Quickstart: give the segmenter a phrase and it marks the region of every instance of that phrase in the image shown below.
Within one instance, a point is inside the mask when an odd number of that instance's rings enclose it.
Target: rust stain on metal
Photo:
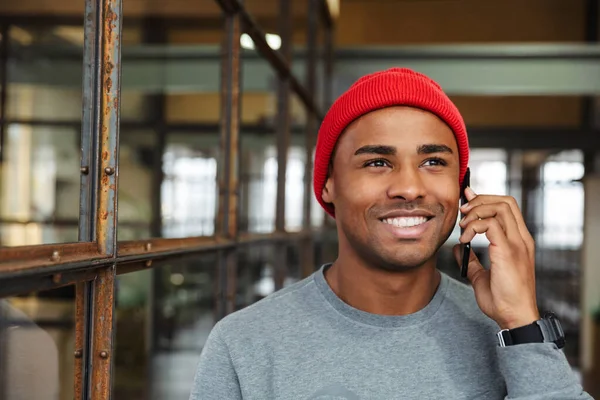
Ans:
[[[106,4],[105,16],[106,20],[105,25],[105,30],[104,32],[107,38],[107,43],[112,45],[113,35],[113,31],[116,27],[116,23],[118,16],[113,10],[110,5],[111,1],[107,1]]]
[[[105,82],[106,91],[110,93],[110,92],[112,88],[112,79],[109,77],[108,76]],[[106,112],[106,109],[105,110]]]
[[[109,154],[108,151],[104,150],[102,153],[102,158],[103,160],[107,160],[109,158]]]
[[[113,106],[115,110],[118,110],[119,104],[119,98],[118,94],[114,97],[113,102]]]
[[[114,64],[109,60],[111,59],[107,59],[105,62],[105,66],[106,74],[108,75],[112,74],[112,71],[114,67]]]
[[[59,262],[64,263],[75,262],[83,260],[89,260],[101,258],[101,255],[98,253],[96,244],[91,242],[55,244],[0,248],[0,273],[5,272],[14,272],[28,270],[45,267],[52,261],[52,256],[56,251],[60,257]]]
[[[109,213],[107,211],[103,211],[101,215],[101,219],[103,220],[107,220],[108,216]]]
[[[92,387],[91,399],[106,399],[110,398],[111,388],[111,381],[110,377],[111,363],[109,355],[113,349],[112,337],[113,333],[114,294],[115,276],[115,268],[113,264],[99,273],[94,283],[95,294],[94,309],[95,320],[92,341],[94,349],[101,349],[101,351],[92,355]]]
[[[83,389],[83,367],[84,363],[83,356],[83,350],[85,339],[85,282],[81,282],[76,285],[76,300],[75,323],[75,351],[74,355],[75,359],[74,364],[74,399],[82,399],[83,397],[82,393]]]
[[[109,176],[107,175],[103,175],[102,179],[101,180],[102,185],[105,186],[109,184]]]

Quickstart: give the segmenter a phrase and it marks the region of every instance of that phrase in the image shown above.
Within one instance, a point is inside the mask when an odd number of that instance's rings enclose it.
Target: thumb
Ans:
[[[487,277],[487,272],[478,259],[476,255],[471,248],[468,268],[467,277],[473,286],[476,291],[479,289],[477,286],[489,286],[489,283],[486,283]],[[459,267],[460,269],[462,262],[462,258],[461,245],[457,243],[453,248],[453,253]]]

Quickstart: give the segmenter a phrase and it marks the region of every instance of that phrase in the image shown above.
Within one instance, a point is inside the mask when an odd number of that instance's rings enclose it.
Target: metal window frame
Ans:
[[[80,204],[78,228],[79,242],[0,248],[0,297],[35,291],[45,290],[76,284],[75,376],[75,399],[110,399],[112,389],[115,277],[119,274],[153,268],[153,260],[168,260],[183,256],[213,252],[218,254],[217,319],[234,311],[237,269],[237,249],[260,244],[274,244],[282,267],[279,271],[277,287],[281,287],[285,276],[285,252],[290,244],[301,245],[303,276],[312,272],[312,245],[322,232],[311,229],[310,222],[312,152],[316,137],[316,127],[324,115],[315,100],[318,47],[316,31],[321,26],[325,31],[325,75],[331,79],[333,54],[332,33],[334,22],[325,0],[308,0],[307,72],[305,85],[291,71],[291,0],[280,0],[280,23],[282,48],[279,52],[268,47],[263,31],[240,0],[216,0],[223,10],[225,38],[222,46],[221,92],[222,112],[220,124],[221,153],[218,164],[219,204],[216,235],[212,237],[156,238],[117,242],[118,162],[120,116],[121,39],[123,0],[86,0],[84,17],[83,93],[81,122],[67,121],[20,121],[29,124],[81,127]],[[239,229],[239,212],[241,61],[239,36],[243,31],[251,36],[259,53],[278,74],[278,110],[277,129],[279,174],[276,205],[276,231],[268,234],[240,234]],[[308,119],[305,134],[306,157],[303,231],[286,233],[284,217],[286,159],[291,133],[289,106],[291,94],[297,94],[305,108]],[[0,54],[0,76],[2,83],[0,98],[0,147],[8,122],[6,117],[8,36],[5,34]],[[325,105],[331,104],[332,88],[326,88]],[[7,33],[10,21],[0,19],[1,31]]]

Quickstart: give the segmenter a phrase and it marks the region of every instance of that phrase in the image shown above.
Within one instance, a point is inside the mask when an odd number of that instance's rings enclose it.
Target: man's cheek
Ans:
[[[375,189],[373,184],[361,177],[350,177],[344,181],[345,183],[342,188],[339,188],[344,191],[344,196],[352,199],[358,201],[372,197]]]

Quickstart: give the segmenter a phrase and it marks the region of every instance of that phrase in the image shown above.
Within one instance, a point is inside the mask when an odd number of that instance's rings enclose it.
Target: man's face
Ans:
[[[459,160],[456,140],[450,128],[436,116],[428,112],[408,107],[393,107],[375,111],[361,117],[349,125],[339,140],[333,162],[333,169],[323,191],[323,200],[334,204],[340,240],[340,250],[362,259],[369,266],[392,271],[401,271],[418,267],[433,257],[439,248],[448,238],[456,222],[460,195],[459,180]]]

